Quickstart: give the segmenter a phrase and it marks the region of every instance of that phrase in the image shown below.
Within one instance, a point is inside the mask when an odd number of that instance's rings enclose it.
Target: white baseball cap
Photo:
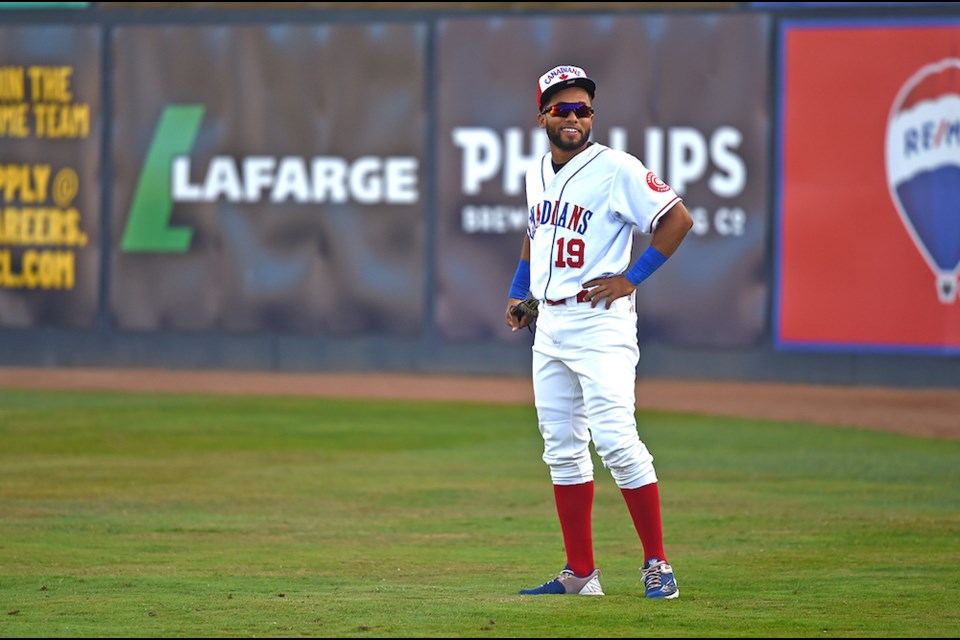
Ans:
[[[596,83],[588,77],[585,71],[579,67],[566,65],[555,67],[539,77],[537,96],[538,108],[542,108],[544,104],[553,93],[562,89],[577,86],[581,87],[588,91],[592,100],[596,90]]]

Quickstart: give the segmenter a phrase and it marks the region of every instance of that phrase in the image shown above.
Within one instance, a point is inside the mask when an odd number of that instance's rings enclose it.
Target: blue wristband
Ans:
[[[520,259],[518,265],[511,287],[509,294],[509,298],[520,299],[524,299],[529,291],[530,285],[530,263],[528,260]]]
[[[625,277],[636,287],[666,262],[667,258],[662,253],[650,245],[629,270],[625,273]]]

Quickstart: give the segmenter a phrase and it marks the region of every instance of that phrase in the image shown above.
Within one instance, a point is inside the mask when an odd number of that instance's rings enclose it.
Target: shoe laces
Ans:
[[[646,588],[656,590],[661,588],[662,584],[662,572],[661,570],[664,563],[660,562],[652,565],[648,568],[643,570],[644,579]]]
[[[547,582],[540,586],[541,589],[545,587],[553,582],[558,582],[562,583],[569,579],[575,577],[572,571],[565,568],[557,577],[552,580]]]

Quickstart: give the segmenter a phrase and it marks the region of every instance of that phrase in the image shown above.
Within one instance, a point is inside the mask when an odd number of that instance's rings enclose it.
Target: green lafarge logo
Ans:
[[[165,108],[148,151],[146,159],[138,181],[121,243],[121,249],[125,252],[157,252],[182,253],[187,251],[194,231],[187,227],[170,227],[170,220],[173,204],[170,189],[172,159],[179,155],[187,155],[193,147],[205,109],[203,105],[174,105]]]

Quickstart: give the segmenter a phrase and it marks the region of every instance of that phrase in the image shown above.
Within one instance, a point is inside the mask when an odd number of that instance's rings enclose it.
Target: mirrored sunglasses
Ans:
[[[542,108],[541,114],[557,117],[566,118],[570,112],[574,112],[578,118],[584,118],[592,116],[595,112],[594,108],[582,102],[574,103],[561,103]]]

